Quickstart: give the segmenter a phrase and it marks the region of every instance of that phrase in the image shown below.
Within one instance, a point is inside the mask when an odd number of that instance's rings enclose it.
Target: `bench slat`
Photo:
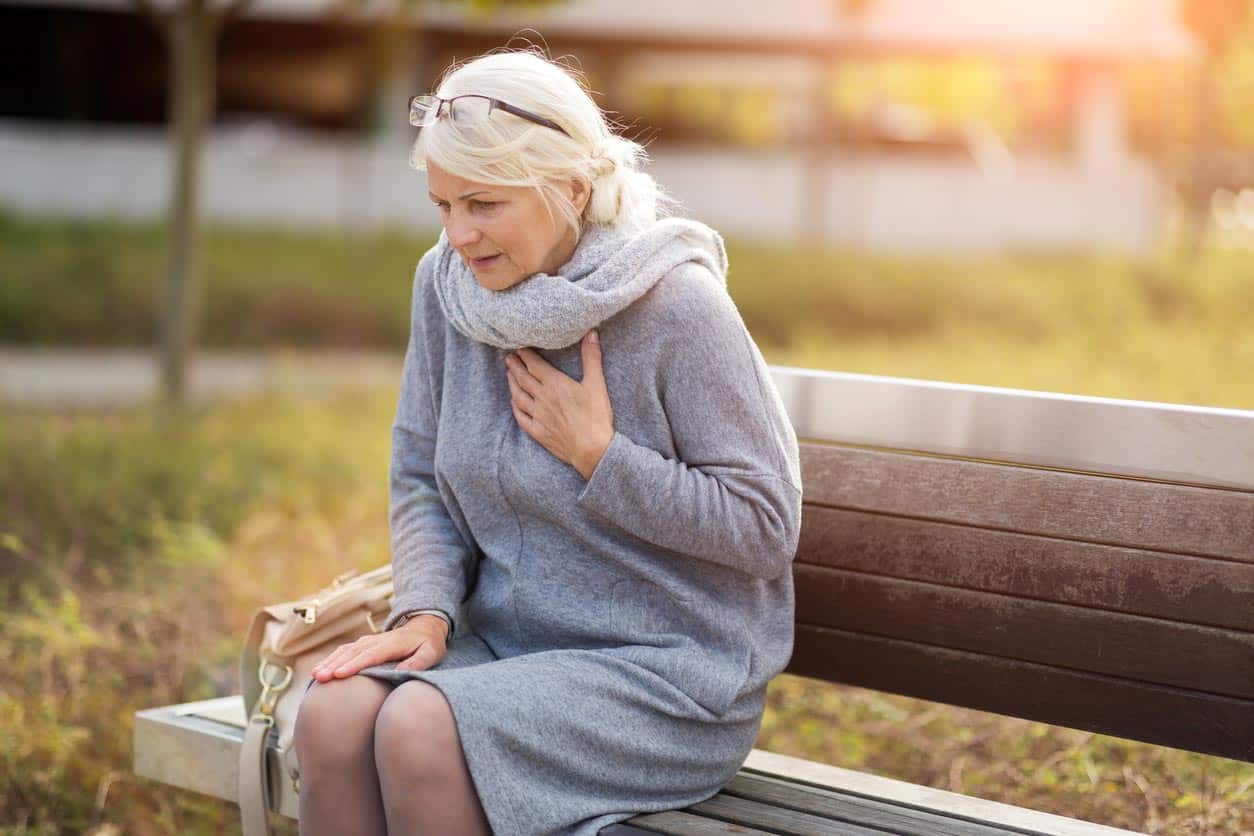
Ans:
[[[891,832],[920,831],[935,836],[1004,836],[1008,831],[1004,828],[912,808],[889,802],[799,785],[785,780],[741,772],[731,780],[722,792],[729,795],[849,822],[857,822]]]
[[[636,829],[628,832],[639,832],[669,834],[673,836],[764,836],[772,836],[772,832],[758,829],[730,822],[726,822],[680,811],[668,811],[637,816],[629,820],[629,826]],[[619,834],[621,825],[616,824],[602,829],[601,834]],[[883,833],[871,832],[868,836],[883,836]],[[856,836],[864,836],[861,832]]]
[[[841,569],[800,564],[794,567],[797,619],[806,623],[1002,657],[1069,668],[1134,680],[1245,698],[1254,698],[1254,633],[1202,626],[951,587],[926,582],[873,576]]]
[[[791,367],[772,367],[772,375],[800,439],[955,456],[965,459],[1008,462],[1094,473],[1109,473],[1175,483],[1231,487],[1254,492],[1254,411],[1121,399]]]
[[[805,442],[800,446],[804,497],[807,504],[884,513],[1104,544],[1222,558],[1254,564],[1254,492],[1183,486],[1128,479]]]
[[[1047,834],[1051,836],[1133,836],[1131,831],[999,802],[780,753],[752,748],[737,776],[785,782],[792,787],[822,796],[833,794],[843,798],[856,797],[944,817],[947,821],[962,820],[977,822],[1020,834]]]
[[[813,625],[797,623],[795,649],[786,672],[1024,718],[1226,757],[1254,761],[1254,700],[1220,696],[1045,665]]]
[[[712,799],[693,805],[688,809],[708,816],[741,825],[764,828],[766,832],[791,836],[882,836],[886,832],[880,828],[780,807],[754,800],[719,793]],[[929,822],[916,821],[906,832],[932,832],[925,829]]]
[[[865,512],[807,505],[796,561],[895,577],[1174,620],[1254,632],[1254,564],[1122,547],[1116,547]]]

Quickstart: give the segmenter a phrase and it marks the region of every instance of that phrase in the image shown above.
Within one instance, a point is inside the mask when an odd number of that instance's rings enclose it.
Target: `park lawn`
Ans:
[[[131,714],[135,709],[237,692],[236,660],[248,618],[257,606],[315,591],[345,567],[370,568],[387,562],[386,469],[395,389],[303,400],[268,398],[226,401],[173,418],[142,408],[102,413],[0,415],[0,607],[0,657],[9,663],[0,687],[1,821],[22,823],[31,832],[82,832],[114,822],[129,833],[217,833],[235,827],[237,807],[139,779],[130,773]],[[1089,255],[910,260],[754,247],[731,241],[731,290],[751,330],[771,363],[1088,394],[1254,408],[1254,271],[1249,254],[1211,253],[1191,271]],[[770,685],[759,747],[1151,833],[1254,833],[1254,765],[783,675]],[[206,341],[217,346],[371,346],[396,351],[405,345],[411,273],[426,238],[395,233],[362,236],[214,229],[208,236],[209,287]],[[146,345],[160,237],[152,227],[0,218],[0,336],[10,344]]]
[[[1245,333],[1228,335],[1167,326],[1115,335],[1077,333],[1049,343],[987,338],[961,333],[931,339],[839,341],[812,339],[788,350],[768,352],[781,365],[1075,394],[1254,410],[1254,325]]]

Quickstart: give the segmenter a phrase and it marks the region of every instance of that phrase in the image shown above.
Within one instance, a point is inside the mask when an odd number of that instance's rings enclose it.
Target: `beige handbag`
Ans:
[[[271,798],[277,797],[282,776],[269,774],[265,751],[272,732],[276,735],[280,761],[295,791],[299,794],[299,767],[292,741],[297,711],[312,676],[312,667],[340,645],[367,634],[381,632],[394,603],[391,563],[362,574],[353,569],[336,577],[328,587],[304,599],[267,606],[256,612],[241,654],[240,677],[247,722],[239,763],[238,796],[244,836],[268,836]]]

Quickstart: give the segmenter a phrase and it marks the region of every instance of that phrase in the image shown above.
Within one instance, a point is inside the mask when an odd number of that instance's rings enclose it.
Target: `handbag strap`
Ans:
[[[249,718],[241,746],[237,784],[238,803],[241,810],[241,824],[243,836],[270,836],[268,813],[271,807],[270,778],[268,769],[267,746],[270,733],[275,723],[274,711],[281,693],[291,684],[293,669],[288,665],[264,659],[259,664],[257,676],[262,689],[252,714]]]
[[[238,781],[238,802],[241,813],[241,827],[243,836],[271,836],[268,814],[270,807],[269,777],[267,769],[267,742],[274,719],[258,712],[248,722],[241,748]]]
[[[299,793],[298,774],[292,763],[296,753],[290,743],[291,729],[277,727],[280,717],[276,710],[280,697],[292,682],[294,668],[309,650],[299,642],[284,642],[278,650],[267,639],[267,631],[277,625],[290,625],[293,614],[302,616],[306,626],[314,624],[320,613],[330,612],[332,621],[340,619],[346,609],[365,605],[364,624],[354,623],[347,625],[347,632],[355,635],[368,627],[372,633],[381,632],[374,622],[372,606],[380,605],[384,614],[391,609],[393,597],[392,568],[390,562],[363,574],[351,570],[336,577],[331,584],[312,597],[268,606],[255,614],[240,659],[240,676],[242,695],[248,720],[240,751],[237,779],[237,793],[243,836],[270,836],[269,813],[277,789],[269,770],[268,745],[271,729],[278,731],[284,767],[289,771],[295,789]],[[306,644],[318,641],[303,635]]]

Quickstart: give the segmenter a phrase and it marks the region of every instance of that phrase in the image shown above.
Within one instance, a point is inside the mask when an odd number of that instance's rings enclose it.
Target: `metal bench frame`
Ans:
[[[794,573],[797,579],[796,643],[788,672],[1254,762],[1254,479],[1254,411],[1144,402],[773,366],[772,373],[801,441],[805,513]],[[1126,831],[756,750],[732,782],[714,798],[686,810],[642,815],[601,831],[611,836],[639,833],[1001,833],[1112,834]],[[239,696],[136,712],[134,771],[167,783],[234,801],[243,716]],[[272,764],[274,812],[295,818],[298,798]]]

